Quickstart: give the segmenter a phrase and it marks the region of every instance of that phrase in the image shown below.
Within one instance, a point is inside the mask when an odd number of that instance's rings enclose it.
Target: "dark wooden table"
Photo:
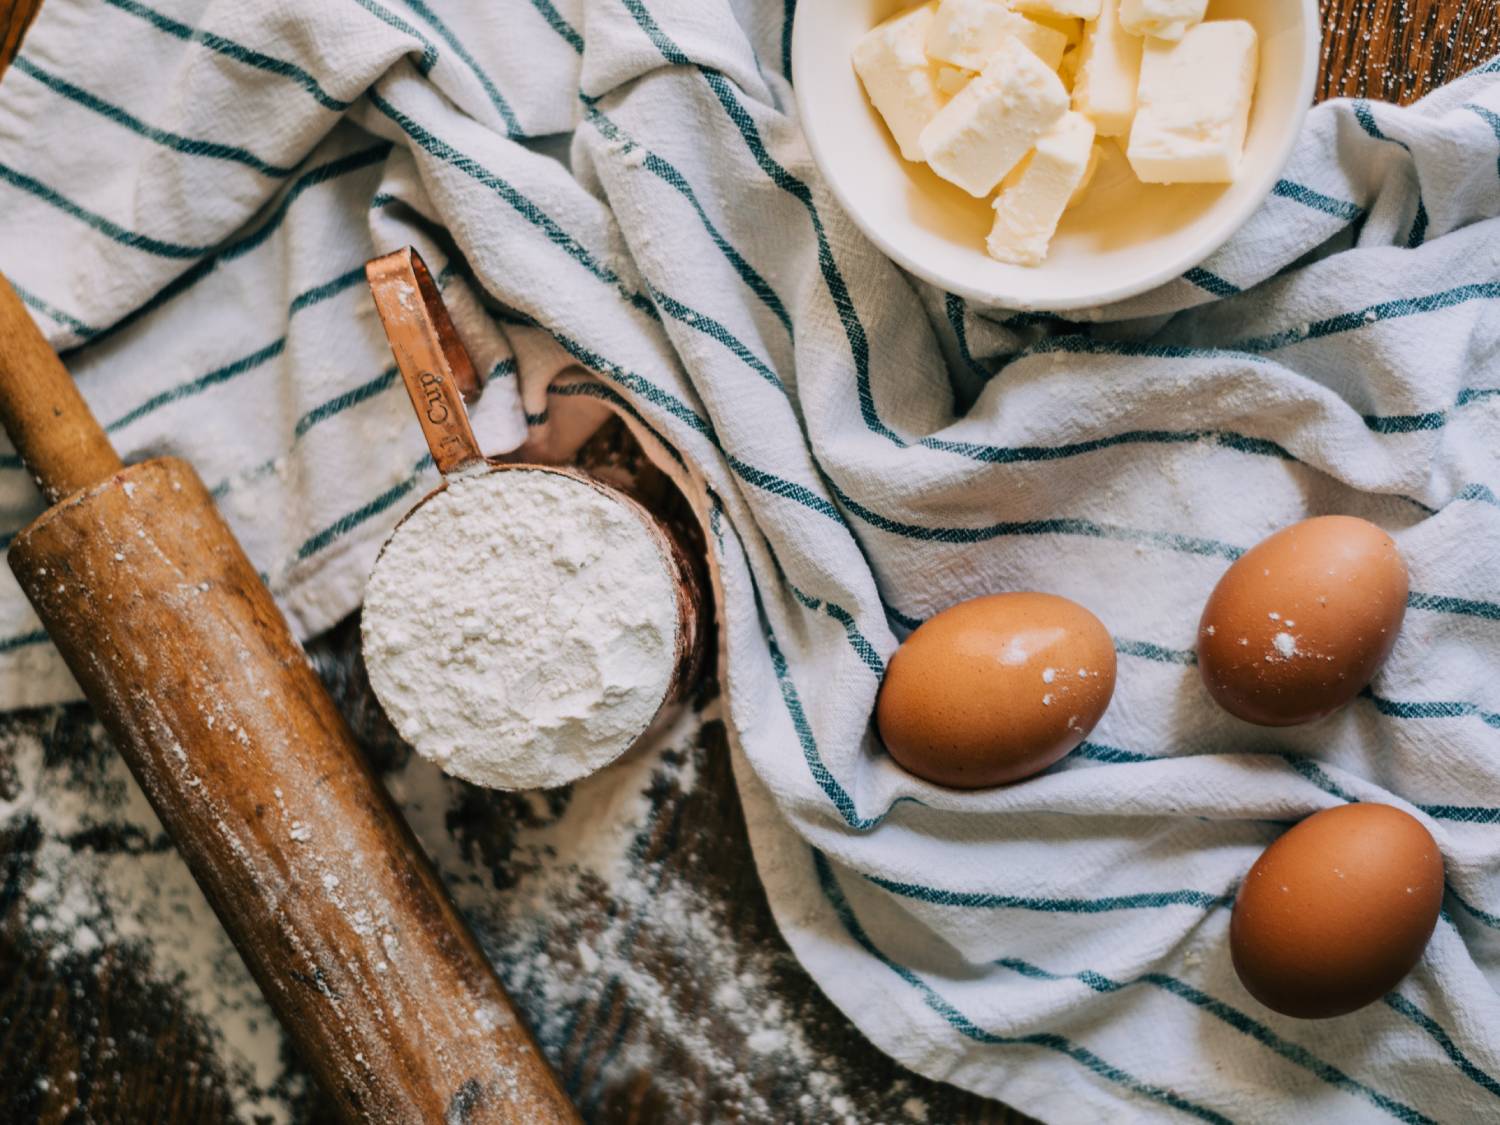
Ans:
[[[349,621],[311,646],[313,656],[372,759],[394,780],[409,808],[438,819],[429,845],[567,1085],[589,1120],[687,1122],[731,1120],[1009,1123],[1027,1120],[1002,1106],[908,1074],[869,1045],[806,977],[779,937],[756,875],[710,687],[678,730],[594,784],[540,798],[441,789],[442,811],[401,790],[434,781],[412,762],[373,702],[359,662],[357,625]],[[93,946],[57,941],[57,928],[28,925],[28,889],[47,876],[48,842],[41,826],[22,817],[0,833],[0,1122],[225,1122],[245,1118],[244,1085],[222,1056],[222,1033],[169,982],[153,971],[140,943],[188,941],[182,919],[158,918],[131,942]],[[1362,96],[1405,102],[1500,51],[1500,15],[1493,0],[1325,0],[1322,96]],[[86,781],[107,769],[110,751],[83,707],[63,707],[0,718],[0,803],[14,798],[14,755],[26,739],[45,747],[46,767]],[[594,810],[609,784],[637,802],[628,839],[600,841],[590,859],[620,873],[620,887],[585,874],[572,886],[544,875],[549,856],[581,845],[550,836],[575,802]],[[283,1058],[277,1088],[263,1093],[279,1115],[301,1123],[328,1121],[329,1110],[294,1058]],[[90,856],[148,856],[175,864],[168,841],[101,827],[66,842]],[[0,0],[0,73],[13,55],[41,0]]]

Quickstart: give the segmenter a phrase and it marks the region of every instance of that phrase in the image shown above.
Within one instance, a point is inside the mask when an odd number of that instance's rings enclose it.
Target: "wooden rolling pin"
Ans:
[[[578,1118],[410,831],[392,805],[276,606],[191,466],[170,458],[124,467],[71,380],[6,281],[0,277],[0,421],[53,507],[16,537],[8,556],[16,577],[304,1059],[350,1123],[571,1122]]]

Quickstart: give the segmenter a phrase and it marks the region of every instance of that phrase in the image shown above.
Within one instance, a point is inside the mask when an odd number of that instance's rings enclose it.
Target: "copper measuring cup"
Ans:
[[[400,520],[393,537],[416,510],[443,492],[451,482],[483,474],[539,471],[577,480],[630,511],[650,533],[676,593],[676,624],[672,673],[664,694],[644,728],[619,747],[616,759],[644,735],[664,708],[686,696],[702,667],[706,644],[706,601],[701,580],[678,536],[660,519],[627,493],[573,468],[485,457],[473,432],[466,404],[479,396],[481,385],[469,354],[459,338],[435,282],[416,249],[408,247],[368,262],[366,272],[376,307],[435,464],[445,480]],[[441,543],[432,544],[434,571],[441,574]]]

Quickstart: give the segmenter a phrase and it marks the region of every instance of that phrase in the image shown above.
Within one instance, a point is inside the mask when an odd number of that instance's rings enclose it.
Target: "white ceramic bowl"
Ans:
[[[931,283],[980,304],[1019,309],[1058,311],[1098,306],[1146,291],[1186,272],[1220,247],[1260,205],[1280,177],[1311,102],[1318,69],[1320,27],[1317,0],[1210,0],[1208,19],[1247,19],[1260,33],[1260,65],[1241,174],[1231,185],[1141,185],[1117,147],[1110,143],[1086,198],[1066,213],[1045,264],[1031,268],[995,262],[984,249],[994,214],[986,200],[976,200],[920,165],[903,161],[881,118],[869,103],[849,59],[858,37],[915,0],[805,0],[797,6],[793,35],[793,75],[801,119],[813,156],[831,189],[860,229],[894,261]]]

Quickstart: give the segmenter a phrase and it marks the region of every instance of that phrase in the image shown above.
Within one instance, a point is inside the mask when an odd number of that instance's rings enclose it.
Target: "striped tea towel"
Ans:
[[[875,1042],[907,1065],[1054,1120],[1469,1121],[1500,1114],[1500,277],[1500,64],[1482,67],[1409,109],[1345,101],[1315,110],[1286,178],[1234,242],[1179,282],[1077,322],[977,308],[908,279],[858,236],[819,180],[799,133],[786,76],[790,0],[50,0],[0,92],[0,258],[127,455],[181,454],[197,464],[300,631],[318,631],[352,610],[381,538],[435,479],[360,278],[366,257],[414,242],[436,269],[489,388],[477,420],[490,448],[559,453],[612,408],[673,462],[711,529],[737,770],[761,873],[783,932],[819,984]],[[909,778],[882,753],[868,723],[885,660],[908,629],[959,598],[1006,589],[1048,589],[1086,603],[1110,626],[1122,659],[1115,703],[1088,743],[1037,781],[980,794],[947,793]],[[1261,1009],[1235,982],[1225,942],[1235,884],[1285,821],[1351,799],[1391,801],[1418,814],[1442,843],[1450,880],[1444,916],[1422,965],[1384,1001],[1343,1020],[1299,1024]],[[1244,726],[1210,705],[1192,664],[1196,614],[1228,562],[1277,526],[1329,511],[1365,516],[1393,532],[1412,568],[1413,592],[1401,642],[1369,692],[1340,715],[1284,732]],[[0,690],[11,707],[65,698],[74,691],[18,593],[0,592]],[[2,526],[16,529],[39,504],[13,457],[0,466]]]

